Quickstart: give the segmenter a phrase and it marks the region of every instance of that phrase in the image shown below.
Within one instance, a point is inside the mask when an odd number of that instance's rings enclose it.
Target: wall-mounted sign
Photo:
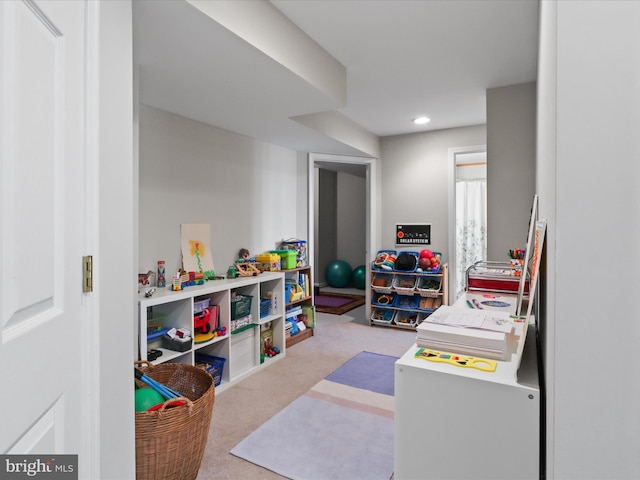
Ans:
[[[396,246],[419,245],[430,245],[431,228],[431,224],[421,223],[417,224],[414,223],[410,224],[396,224]]]

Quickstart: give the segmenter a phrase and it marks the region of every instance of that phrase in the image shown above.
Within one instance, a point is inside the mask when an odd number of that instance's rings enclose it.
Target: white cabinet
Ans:
[[[198,353],[225,359],[222,376],[222,382],[217,388],[222,389],[248,374],[284,357],[286,353],[284,304],[284,274],[279,272],[264,272],[256,276],[210,281],[201,286],[191,286],[182,291],[158,290],[150,297],[139,296],[139,304],[138,359],[147,360],[147,354],[152,350],[159,350],[162,354],[151,363],[174,362],[196,364]],[[216,307],[218,312],[218,326],[226,328],[226,334],[216,336],[206,342],[189,344],[182,348],[168,348],[163,342],[163,333],[170,328],[184,328],[194,333],[194,303],[208,298],[210,307]],[[232,332],[232,305],[234,294],[251,297],[251,323]],[[261,344],[263,333],[269,329],[272,345],[281,353],[272,357],[261,355]],[[268,297],[273,300],[270,307],[261,306],[261,300]],[[149,323],[153,327],[148,331]]]
[[[499,361],[493,373],[415,358],[418,347],[414,345],[395,363],[395,421],[394,476],[396,480],[428,479],[538,479],[540,452],[540,412],[541,398],[538,376],[534,326],[530,324],[527,335],[520,336],[509,361]]]

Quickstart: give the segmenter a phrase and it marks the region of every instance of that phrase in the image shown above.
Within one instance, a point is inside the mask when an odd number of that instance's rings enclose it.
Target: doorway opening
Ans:
[[[376,251],[376,241],[372,232],[376,231],[375,183],[376,176],[375,159],[371,158],[309,153],[308,177],[309,237],[308,252],[309,260],[313,268],[314,286],[320,287],[325,276],[322,270],[331,261],[344,254],[348,258],[340,258],[348,261],[353,258],[351,267],[355,268],[362,264],[366,266],[371,259],[371,253]],[[356,244],[338,245],[339,238],[345,236],[344,231],[355,227],[361,230],[357,236],[361,239]],[[349,196],[356,190],[360,204],[358,211],[351,211],[352,207],[347,200],[339,207],[341,192],[347,191]],[[321,183],[335,189],[335,193],[321,198]],[[368,276],[365,275],[365,290],[363,294],[368,297]],[[354,182],[346,187],[338,185],[337,178],[341,178],[340,182]],[[363,188],[357,187],[358,183],[364,183]],[[326,228],[320,227],[328,224]]]
[[[452,304],[464,292],[466,272],[469,267],[477,261],[486,259],[487,253],[487,164],[486,145],[471,147],[455,148],[449,149],[449,249],[452,267],[450,271],[450,292]]]

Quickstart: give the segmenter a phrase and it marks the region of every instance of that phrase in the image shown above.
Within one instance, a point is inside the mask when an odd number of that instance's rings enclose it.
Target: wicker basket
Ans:
[[[187,405],[168,408],[162,407],[156,411],[135,412],[136,474],[137,480],[174,480],[178,479],[185,480],[196,478],[206,446],[215,396],[215,389],[211,375],[203,370],[192,365],[171,363],[152,365],[147,362],[136,362],[136,366],[147,376],[175,390],[184,396]]]

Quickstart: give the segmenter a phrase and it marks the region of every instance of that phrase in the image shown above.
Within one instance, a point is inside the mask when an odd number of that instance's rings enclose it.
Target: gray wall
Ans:
[[[139,213],[139,271],[155,270],[157,260],[165,259],[168,279],[181,265],[180,240],[180,225],[184,223],[203,223],[211,225],[211,247],[215,269],[218,274],[225,274],[228,266],[236,260],[240,248],[247,248],[254,255],[277,247],[280,240],[293,237],[307,239],[307,191],[305,182],[307,166],[305,158],[294,151],[262,142],[156,109],[140,106]]]
[[[317,242],[315,248],[316,259],[314,265],[316,270],[314,274],[314,280],[316,284],[324,284],[326,281],[324,273],[327,265],[338,257],[338,244],[337,223],[336,219],[338,214],[337,199],[337,172],[322,169],[318,169],[318,182],[316,207],[318,211],[318,217],[315,232],[317,236]]]
[[[546,277],[543,302],[546,306],[542,320],[547,386],[547,479],[640,479],[640,377],[637,359],[640,329],[637,298],[640,286],[637,268],[640,264],[639,165],[637,158],[640,147],[639,87],[640,83],[640,2],[541,2],[541,13],[537,188],[540,195],[540,212],[549,222],[546,246]],[[605,281],[594,289],[590,281],[596,279]],[[605,266],[597,273],[599,260]]]
[[[524,248],[526,244],[532,201],[535,191],[535,154],[536,86],[534,82],[487,90],[487,216],[488,260],[499,261],[507,261],[509,248]]]
[[[338,210],[337,224],[338,242],[337,258],[347,261],[353,269],[367,263],[366,254],[366,182],[364,178],[346,173],[341,172],[337,173],[338,184],[337,198]]]
[[[337,259],[346,261],[353,268],[367,263],[366,254],[366,182],[364,178],[349,173],[318,169],[318,199],[316,203],[318,216],[316,232],[317,238],[315,268],[315,283],[322,285],[326,284],[325,270],[328,264]]]
[[[395,229],[397,223],[431,223],[431,249],[443,253],[444,262],[450,262],[448,250],[449,240],[448,197],[449,174],[448,165],[449,148],[482,145],[486,143],[486,129],[484,125],[475,126],[388,137],[383,138],[381,144],[382,153],[380,167],[381,187],[380,197],[381,205],[381,249],[395,249]]]

